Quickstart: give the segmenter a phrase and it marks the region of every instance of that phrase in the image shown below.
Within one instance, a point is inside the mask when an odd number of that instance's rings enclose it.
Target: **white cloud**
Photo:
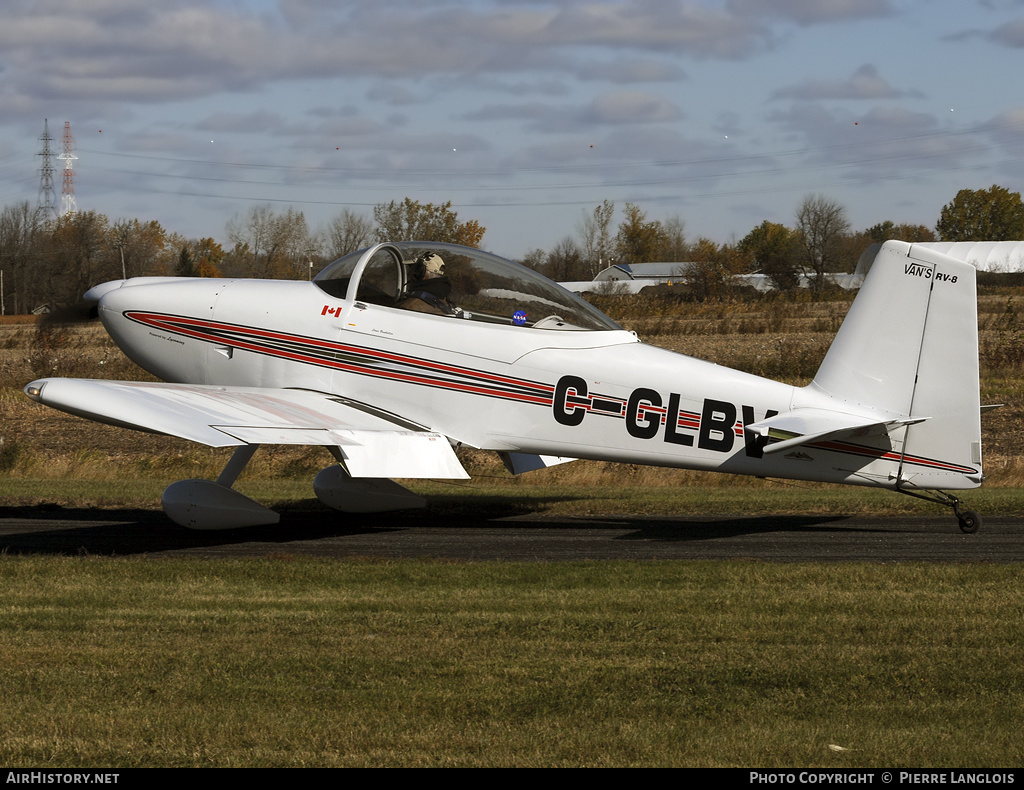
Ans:
[[[578,77],[624,82],[673,80],[682,75],[677,58],[742,58],[765,46],[769,31],[746,18],[690,1],[635,0],[631,2],[537,3],[526,6],[497,3],[409,3],[339,4],[292,0],[280,3],[280,14],[259,13],[249,4],[213,5],[193,0],[159,5],[133,0],[104,0],[100,2],[42,0],[5,5],[4,25],[0,29],[0,47],[4,54],[3,87],[13,94],[68,99],[161,102],[213,95],[220,91],[252,91],[273,82],[301,78],[328,79],[341,77],[420,78],[428,75],[535,74],[546,68],[577,69]],[[642,53],[619,64],[579,55],[608,48]],[[403,99],[394,88],[392,102],[409,101],[408,88]],[[649,58],[651,52],[663,52],[663,60]]]
[[[778,18],[791,20],[802,25],[824,24],[854,20],[886,17],[895,13],[889,0],[729,0],[727,6],[730,11],[739,15],[767,18]]]
[[[377,101],[394,106],[405,106],[417,103],[423,100],[422,97],[405,85],[393,82],[380,82],[375,84],[367,91],[366,98],[372,101]]]
[[[679,119],[683,115],[677,106],[663,98],[654,94],[629,91],[621,91],[602,95],[594,99],[581,115],[581,120],[586,123],[612,124],[661,123]]]
[[[1012,48],[1024,48],[1024,20],[1013,20],[1002,25],[992,32],[990,38],[997,43]]]
[[[489,104],[458,117],[462,120],[490,122],[512,120],[526,125],[534,131],[555,132],[575,132],[591,130],[604,126],[648,124],[672,122],[682,117],[681,111],[675,104],[656,94],[631,91],[619,91],[601,94],[584,105],[553,104],[542,102],[527,102],[515,104]]]
[[[939,169],[954,170],[965,166],[986,152],[987,147],[978,134],[952,132],[941,127],[933,115],[890,105],[876,107],[859,116],[845,111],[832,111],[817,103],[797,103],[787,111],[773,114],[772,120],[784,128],[806,148],[801,155],[806,164],[847,166],[857,179],[890,178],[902,174]]]
[[[566,44],[647,50],[664,50],[699,58],[744,58],[764,46],[768,37],[767,29],[752,21],[749,15],[732,13],[694,2],[671,2],[667,0],[640,0],[629,3],[614,2],[573,4],[562,8],[544,29],[547,44],[558,42]]]
[[[630,59],[618,61],[592,62],[581,62],[576,69],[576,76],[583,81],[598,81],[622,84],[639,83],[674,82],[685,79],[686,75],[683,69],[674,63],[647,59]]]
[[[858,68],[847,80],[833,80],[811,79],[797,85],[779,89],[773,95],[773,99],[790,98],[810,101],[830,99],[890,99],[911,97],[921,98],[920,92],[897,90],[881,77],[876,68],[869,63]]]

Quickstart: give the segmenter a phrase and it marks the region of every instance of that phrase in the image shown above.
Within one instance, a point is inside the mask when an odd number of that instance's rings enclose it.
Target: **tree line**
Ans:
[[[102,282],[139,276],[181,276],[303,279],[316,275],[328,262],[380,240],[431,239],[478,247],[486,230],[475,220],[460,221],[449,203],[423,204],[407,199],[375,206],[373,219],[346,209],[317,231],[311,229],[303,213],[290,207],[280,211],[262,204],[230,219],[225,228],[228,249],[212,238],[191,239],[164,229],[158,221],[111,220],[96,211],[79,211],[49,221],[24,201],[0,211],[0,307],[6,314],[22,314],[76,304],[90,287]]]
[[[4,208],[0,215],[0,308],[9,315],[76,303],[84,292],[97,283],[127,277],[161,275],[306,279],[335,258],[382,240],[431,240],[480,247],[486,230],[477,220],[461,221],[449,202],[423,204],[408,198],[375,206],[372,218],[345,208],[322,229],[311,231],[303,212],[260,205],[234,217],[226,225],[227,250],[212,238],[191,239],[165,230],[156,220],[119,219],[112,222],[99,212],[85,211],[46,221],[26,202]],[[757,271],[767,274],[781,290],[794,287],[803,275],[820,287],[826,273],[852,271],[862,251],[871,243],[894,239],[914,241],[1024,240],[1024,206],[1020,194],[995,185],[987,190],[962,190],[943,208],[935,228],[886,221],[862,231],[852,231],[843,205],[822,195],[807,196],[798,207],[792,227],[765,220],[736,243],[721,245],[703,237],[688,242],[681,217],[653,221],[639,205],[626,202],[615,225],[616,206],[608,200],[581,215],[574,232],[548,250],[534,249],[523,256],[521,262],[559,281],[589,280],[608,265],[664,261],[690,263],[686,276],[696,299],[715,299],[736,274]]]
[[[854,232],[841,203],[819,194],[806,196],[797,208],[792,227],[765,220],[736,243],[718,244],[705,237],[687,241],[682,220],[675,216],[666,221],[651,220],[636,204],[626,203],[621,222],[613,229],[614,204],[606,201],[582,217],[575,232],[547,251],[538,249],[527,254],[522,262],[560,281],[591,280],[599,270],[611,265],[656,262],[688,263],[678,272],[696,300],[714,299],[723,295],[737,274],[759,272],[768,276],[780,291],[795,288],[805,276],[816,290],[825,286],[828,273],[853,272],[863,251],[871,244],[892,240],[915,242],[1024,240],[1024,205],[1020,194],[995,185],[986,190],[962,190],[943,208],[934,229],[921,225],[884,221],[864,230]]]

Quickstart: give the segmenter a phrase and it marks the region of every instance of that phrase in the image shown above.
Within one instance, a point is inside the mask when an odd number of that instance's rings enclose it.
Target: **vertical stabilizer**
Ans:
[[[976,276],[975,267],[945,255],[907,243],[891,241],[884,244],[811,386],[849,408],[869,408],[893,417],[925,418],[923,422],[906,427],[900,449],[899,485],[909,488],[971,488],[981,482],[981,453]]]

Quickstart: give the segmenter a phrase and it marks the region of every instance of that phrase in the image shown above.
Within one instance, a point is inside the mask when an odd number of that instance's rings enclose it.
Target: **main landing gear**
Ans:
[[[982,524],[982,517],[978,512],[971,510],[961,510],[962,500],[955,496],[942,491],[935,490],[927,494],[916,491],[912,491],[897,487],[897,491],[904,494],[945,506],[951,507],[957,519],[960,530],[966,534],[976,533]]]
[[[218,530],[274,524],[279,523],[279,514],[235,490],[231,487],[259,447],[256,443],[238,447],[216,481],[193,479],[172,483],[163,493],[162,502],[165,513],[174,522],[187,528],[201,530]],[[348,513],[374,513],[427,507],[425,499],[391,480],[382,478],[351,478],[344,466],[344,456],[338,447],[327,447],[340,463],[324,468],[313,482],[314,491],[321,502],[335,510]]]

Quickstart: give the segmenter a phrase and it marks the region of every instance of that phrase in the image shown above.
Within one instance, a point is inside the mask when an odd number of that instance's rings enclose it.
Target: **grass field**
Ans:
[[[767,565],[759,563],[608,563],[554,564],[323,561],[277,556],[260,560],[228,561],[2,558],[3,617],[0,623],[0,763],[22,766],[524,766],[1001,767],[1020,765],[1022,573],[1018,566],[924,565]]]
[[[847,768],[1022,767],[1024,571],[1013,565],[797,564],[674,562],[565,564],[325,561],[280,554],[248,560],[0,556],[0,762],[25,767],[146,766],[709,766]],[[161,489],[176,478],[217,475],[227,454],[164,438],[99,426],[31,404],[19,389],[43,374],[135,379],[139,375],[95,326],[38,331],[34,325],[0,323],[0,504],[156,507]],[[492,456],[470,453],[463,459],[476,478],[469,484],[418,483],[437,512],[477,506],[569,515],[625,513],[934,513],[934,506],[881,491],[763,481],[614,464],[577,463],[511,479]],[[754,302],[704,306],[619,303],[616,319],[656,344],[798,384],[808,381],[849,305],[843,298],[832,301]],[[989,514],[1024,514],[1021,454],[1024,327],[1016,314],[1020,293],[994,289],[981,295],[982,401],[1008,404],[984,418],[987,486],[969,494],[969,506]],[[310,479],[330,458],[320,450],[286,449],[258,454],[239,487],[265,502],[310,508]]]

